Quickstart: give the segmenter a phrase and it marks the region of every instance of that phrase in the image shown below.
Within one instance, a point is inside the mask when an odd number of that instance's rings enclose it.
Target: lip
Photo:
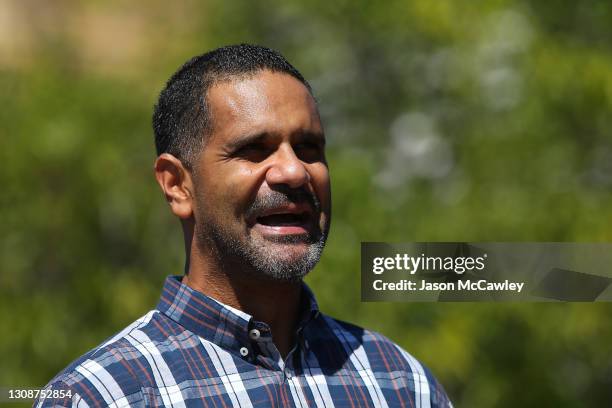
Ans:
[[[276,226],[272,226],[256,223],[254,227],[260,231],[264,235],[303,235],[308,233],[310,231],[306,225],[292,225]]]
[[[300,235],[307,234],[311,228],[312,223],[313,209],[308,203],[290,203],[289,204],[274,208],[271,208],[261,212],[251,220],[251,224],[264,235],[273,235],[277,236],[284,235]],[[282,225],[268,225],[260,222],[260,218],[276,215],[283,215],[285,214],[291,214],[300,216],[301,220],[297,220],[293,223]]]
[[[290,203],[285,205],[265,210],[260,213],[256,215],[256,218],[264,217],[276,214],[294,214],[299,215],[304,214],[308,217],[312,216],[313,211],[311,206],[306,203]]]

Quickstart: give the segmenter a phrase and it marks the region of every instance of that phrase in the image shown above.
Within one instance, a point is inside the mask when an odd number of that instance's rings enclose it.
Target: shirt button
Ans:
[[[246,347],[242,347],[241,349],[240,347],[240,354],[244,357],[246,357],[247,356],[249,352],[247,348]]]
[[[255,340],[259,339],[260,335],[260,331],[256,329],[253,329],[249,331],[249,335],[251,339]]]

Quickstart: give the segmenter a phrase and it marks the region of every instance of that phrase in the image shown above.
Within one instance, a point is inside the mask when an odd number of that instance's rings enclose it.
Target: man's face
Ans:
[[[209,89],[207,99],[213,123],[212,133],[198,161],[194,175],[195,201],[194,209],[196,238],[199,245],[213,251],[221,262],[231,261],[244,265],[246,271],[255,271],[258,276],[289,281],[301,279],[318,262],[329,229],[331,204],[329,174],[324,152],[325,139],[314,99],[303,84],[289,75],[265,70],[250,77],[218,83]]]

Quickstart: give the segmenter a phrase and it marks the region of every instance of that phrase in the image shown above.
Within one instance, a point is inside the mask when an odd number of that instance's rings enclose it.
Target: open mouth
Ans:
[[[305,226],[309,219],[309,215],[305,212],[301,213],[286,213],[272,214],[264,216],[257,217],[257,223],[262,224],[260,225],[271,227],[294,226]]]
[[[314,214],[310,209],[305,206],[293,204],[279,208],[269,209],[260,213],[254,220],[254,228],[259,231],[262,235],[271,237],[290,236],[296,237],[301,236],[305,237],[310,235],[313,230],[313,220]]]

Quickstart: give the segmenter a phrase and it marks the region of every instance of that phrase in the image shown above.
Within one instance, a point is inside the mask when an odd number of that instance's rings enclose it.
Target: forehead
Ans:
[[[248,77],[238,78],[220,82],[210,88],[207,95],[208,106],[211,114],[213,128],[212,139],[225,139],[243,133],[266,132],[283,134],[299,131],[322,132],[322,128],[314,99],[306,87],[298,80],[287,74],[265,70]]]

